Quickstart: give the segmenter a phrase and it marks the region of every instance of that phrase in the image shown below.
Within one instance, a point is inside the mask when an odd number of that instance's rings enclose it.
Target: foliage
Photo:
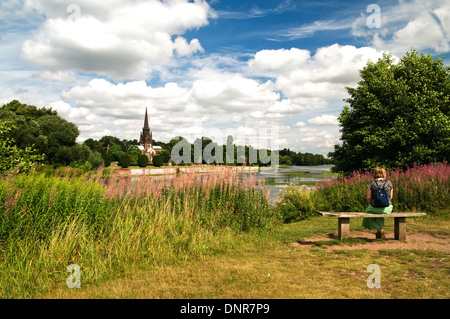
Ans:
[[[110,155],[112,156],[114,161],[119,161],[121,155],[125,154],[125,152],[121,146],[117,144],[116,144],[109,146],[108,154],[112,154]]]
[[[14,130],[14,126],[12,122],[7,121],[5,122],[0,122],[0,173],[6,173],[10,172],[16,168],[21,171],[29,171],[35,162],[44,160],[44,155],[35,154],[35,150],[31,147],[26,147],[25,149],[21,149],[16,146],[14,139],[8,136],[10,131]]]
[[[313,166],[330,164],[333,162],[329,159],[326,159],[323,155],[319,154],[305,153],[298,152],[298,153],[285,148],[279,151],[279,163],[287,165],[308,166]]]
[[[40,154],[46,154],[46,163],[55,167],[68,165],[85,170],[98,167],[100,160],[98,154],[102,157],[106,167],[113,161],[120,161],[120,157],[125,154],[129,154],[130,160],[127,166],[138,165],[138,159],[141,153],[137,146],[139,144],[137,140],[122,140],[113,136],[103,136],[100,140],[88,139],[81,144],[75,142],[79,134],[78,127],[58,116],[55,110],[44,108],[39,109],[34,106],[27,105],[15,100],[0,107],[0,119],[9,119],[16,123],[16,129],[9,134],[15,140],[18,147],[23,149],[34,145]],[[162,150],[159,154],[162,158],[162,163],[157,159],[155,164],[160,166],[164,163],[168,163],[171,157],[173,148],[182,144],[184,146],[180,151],[183,161],[175,164],[183,165],[187,163],[198,162],[200,155],[202,164],[228,163],[235,165],[243,165],[244,161],[248,165],[256,164],[262,166],[271,165],[272,150],[267,150],[268,159],[260,154],[265,154],[266,150],[257,150],[250,146],[235,145],[232,136],[228,136],[226,144],[221,145],[206,137],[198,138],[192,145],[184,137],[176,136],[168,143],[154,142],[154,146],[161,146]],[[297,153],[284,149],[280,157],[281,164],[306,165],[318,165],[330,163],[321,155],[306,153]],[[250,163],[250,160],[256,160],[256,163]]]
[[[277,208],[284,221],[288,222],[303,219],[319,211],[364,212],[368,204],[366,197],[367,186],[372,179],[372,172],[355,172],[345,177],[340,177],[318,184],[314,190],[304,190],[296,186],[292,186],[281,192]],[[416,164],[412,167],[406,169],[388,170],[388,178],[394,184],[394,196],[393,201],[394,211],[422,211],[432,215],[444,214],[448,216],[450,204],[450,165],[446,162],[436,164],[420,165]]]
[[[284,222],[288,223],[297,221],[308,218],[316,213],[316,206],[314,200],[315,193],[311,192],[304,188],[292,185],[287,187],[281,191],[279,196],[280,200],[277,206],[277,209]]]
[[[102,153],[102,157],[104,162],[105,167],[109,167],[111,164],[113,160],[114,160],[112,155],[108,153],[104,153],[103,155]]]
[[[163,163],[168,163],[171,157],[171,155],[169,151],[170,150],[164,149],[162,149],[158,155],[162,156],[163,158]]]
[[[119,158],[119,162],[118,163],[122,168],[126,168],[131,165],[131,160],[130,156],[126,153],[122,153]]]
[[[96,169],[103,164],[103,159],[100,153],[96,151],[90,154],[88,158],[88,162],[91,164],[94,169]]]
[[[5,262],[0,264],[0,295],[27,297],[25,293],[32,293],[56,283],[64,282],[67,275],[64,271],[69,264],[78,264],[83,270],[83,282],[88,284],[98,279],[122,272],[131,264],[150,266],[161,264],[168,260],[178,260],[200,254],[207,240],[216,237],[223,232],[235,232],[268,229],[274,221],[273,212],[265,194],[254,182],[255,178],[240,182],[233,171],[224,171],[206,178],[199,174],[194,175],[182,174],[171,179],[153,180],[151,176],[143,176],[131,188],[131,176],[120,176],[117,172],[104,179],[101,167],[95,174],[80,175],[74,168],[64,168],[53,176],[35,173],[14,175],[0,180],[0,259]],[[15,291],[18,283],[23,290]]]
[[[0,107],[0,121],[12,121],[14,129],[8,131],[8,137],[14,140],[15,145],[20,149],[24,150],[31,147],[36,149],[39,154],[45,154],[45,161],[50,164],[57,165],[68,165],[73,162],[79,162],[84,163],[87,159],[89,155],[89,148],[83,149],[74,142],[79,134],[78,128],[74,124],[67,121],[57,115],[57,112],[46,108],[38,108],[31,105],[21,104],[17,99]]]
[[[148,166],[149,162],[149,160],[147,156],[145,155],[140,155],[138,158],[138,166],[140,167],[144,167]]]
[[[152,162],[153,166],[159,167],[163,165],[163,157],[160,155],[156,155],[155,157],[154,155]]]
[[[368,170],[380,165],[393,169],[400,167],[412,166],[415,162],[425,164],[442,161],[449,158],[450,132],[450,67],[443,66],[442,58],[434,60],[431,55],[418,54],[415,50],[408,52],[396,65],[390,55],[386,54],[377,63],[369,62],[360,72],[362,79],[357,88],[347,88],[351,98],[345,100],[350,106],[345,106],[339,118],[342,135],[342,145],[336,145],[334,151],[330,155],[335,162],[335,171],[342,171],[347,174],[357,169]]]

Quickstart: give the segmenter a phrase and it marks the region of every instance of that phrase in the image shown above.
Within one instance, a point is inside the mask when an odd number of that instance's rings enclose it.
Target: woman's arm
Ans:
[[[391,201],[393,197],[393,189],[391,189],[390,196]]]
[[[371,190],[370,185],[367,190],[367,200],[370,205],[372,192]]]

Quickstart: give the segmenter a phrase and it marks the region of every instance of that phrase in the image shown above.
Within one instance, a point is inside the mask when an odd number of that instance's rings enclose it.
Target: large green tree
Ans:
[[[13,121],[4,121],[0,123],[0,173],[6,173],[17,169],[20,171],[27,171],[31,168],[34,163],[38,161],[42,161],[44,157],[43,155],[36,154],[35,150],[31,147],[27,147],[24,149],[20,149],[15,143],[14,139],[9,136],[11,131],[15,129]]]
[[[28,148],[36,149],[41,154],[45,154],[45,162],[54,165],[68,165],[71,163],[78,162],[84,164],[88,159],[91,152],[89,147],[80,145],[76,143],[76,139],[79,135],[79,131],[75,124],[69,122],[57,115],[57,112],[49,108],[37,108],[36,106],[23,104],[16,100],[11,101],[11,102],[0,107],[0,122],[11,122],[12,126],[7,133],[8,138],[14,141],[15,145],[20,149],[24,150]]]
[[[68,153],[70,148],[76,147],[76,139],[79,135],[79,131],[76,125],[56,115],[47,115],[39,118],[36,121],[40,128],[41,132],[44,137],[45,142],[41,149],[41,150],[47,157],[50,163],[55,164],[69,164],[72,160],[71,156]]]
[[[14,139],[15,143],[19,148],[24,149],[33,145],[38,149],[39,149],[43,146],[45,141],[39,126],[36,121],[40,117],[48,115],[52,115],[57,116],[56,112],[51,109],[43,108],[38,108],[32,105],[23,104],[16,100],[14,100],[0,107],[0,121],[9,121],[13,124],[8,132],[9,136]]]
[[[450,67],[444,66],[442,58],[435,59],[430,55],[423,55],[412,49],[396,63],[390,54],[386,54],[376,62],[369,61],[360,73],[362,79],[356,88],[347,88],[350,98],[345,100],[349,105],[344,107],[339,119],[342,144],[336,145],[329,155],[335,162],[334,170],[349,173],[358,169],[369,170],[376,166],[383,166],[389,168],[411,166],[415,163],[423,164],[442,161],[449,158],[450,132]]]

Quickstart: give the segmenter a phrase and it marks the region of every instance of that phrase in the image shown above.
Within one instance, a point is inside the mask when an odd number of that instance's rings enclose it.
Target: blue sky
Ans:
[[[166,142],[179,134],[191,141],[200,136],[208,136],[221,143],[230,133],[237,140],[252,143],[265,138],[275,147],[291,149],[297,151],[328,154],[339,141],[338,117],[347,97],[346,86],[356,86],[360,79],[358,71],[370,60],[376,61],[386,51],[399,58],[412,47],[436,57],[447,56],[450,50],[450,5],[448,1],[435,0],[431,1],[296,1],[292,0],[260,1],[117,0],[103,1],[77,0],[3,0],[0,5],[0,104],[15,99],[38,106],[51,106],[63,117],[77,124],[80,130],[79,141],[111,135],[124,139],[138,139],[143,123],[143,115],[147,106],[154,139]]]

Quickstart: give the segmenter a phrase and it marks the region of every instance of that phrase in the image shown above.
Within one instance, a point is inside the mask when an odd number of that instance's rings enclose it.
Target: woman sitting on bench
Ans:
[[[373,172],[373,180],[369,183],[367,191],[367,200],[369,204],[366,209],[366,213],[381,214],[391,214],[393,207],[391,201],[393,197],[393,187],[392,182],[386,179],[386,169],[378,167]],[[384,227],[384,218],[364,218],[362,224],[363,227],[370,230],[376,229],[376,238],[385,238]]]

